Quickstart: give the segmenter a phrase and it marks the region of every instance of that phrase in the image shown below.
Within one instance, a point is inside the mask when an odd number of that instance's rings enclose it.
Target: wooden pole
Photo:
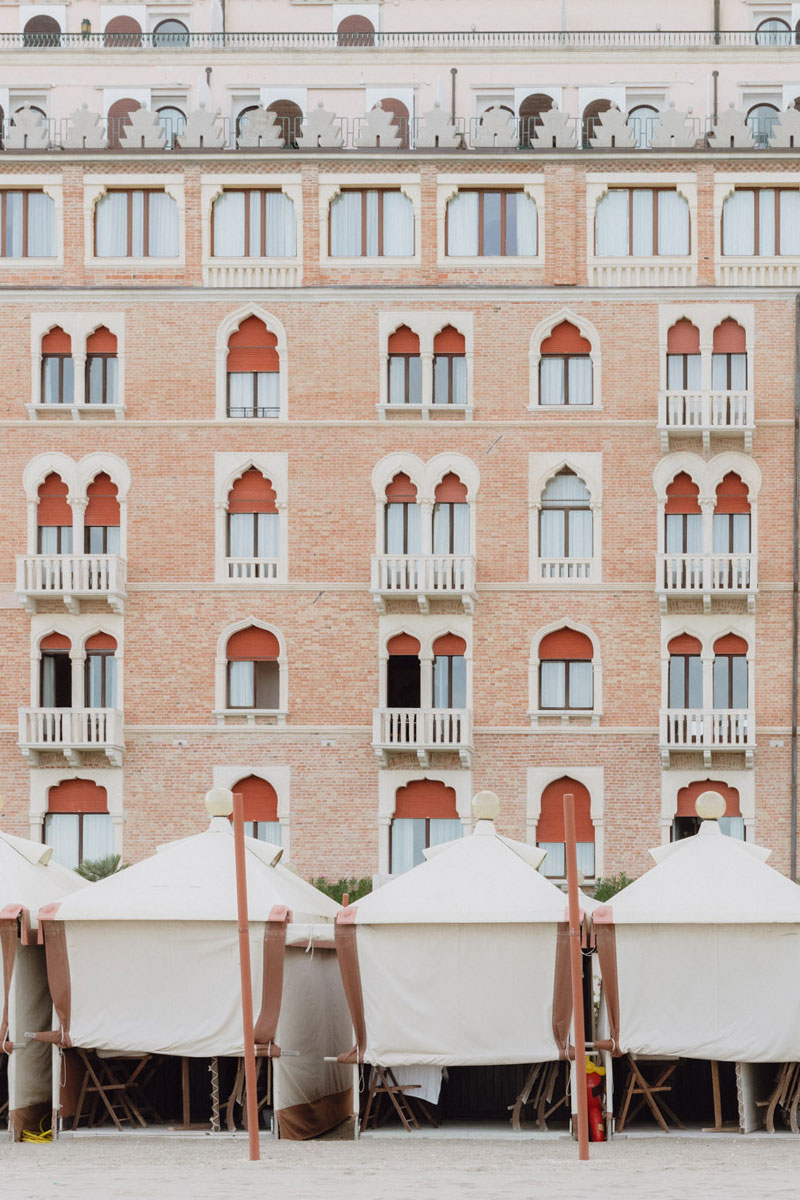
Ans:
[[[241,999],[243,1030],[247,1124],[249,1139],[250,1161],[258,1161],[260,1157],[258,1122],[256,1073],[249,931],[243,812],[243,797],[241,793],[233,793],[233,820],[238,926],[241,978]]]
[[[577,1083],[577,1108],[579,1159],[584,1161],[589,1159],[588,1110],[586,1083],[586,1060],[581,959],[580,928],[574,798],[573,794],[564,794],[564,809],[565,845],[568,890],[569,936],[573,1018],[573,1035]]]

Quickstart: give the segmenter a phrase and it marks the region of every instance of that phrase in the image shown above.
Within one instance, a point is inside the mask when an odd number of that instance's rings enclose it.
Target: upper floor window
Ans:
[[[703,677],[701,651],[701,644],[697,638],[687,634],[682,634],[671,639],[668,645],[669,660],[668,681],[668,705],[670,709],[703,709]]]
[[[106,22],[104,29],[104,47],[139,47],[142,43],[142,28],[139,22],[132,17],[123,15],[112,18]]]
[[[666,489],[667,499],[665,509],[665,549],[668,554],[701,554],[703,550],[703,525],[702,512],[699,501],[699,487],[686,472],[680,472],[672,481]]]
[[[231,635],[227,642],[228,688],[227,703],[229,708],[272,711],[278,710],[280,703],[279,643],[274,634],[260,627],[250,626]]]
[[[158,108],[156,112],[158,123],[165,133],[165,149],[173,149],[178,143],[178,139],[185,129],[186,123],[185,113],[177,107],[170,105],[166,105]]]
[[[367,17],[360,15],[352,15],[344,18],[337,26],[337,45],[342,46],[373,46],[375,42],[375,30],[373,24]]]
[[[403,555],[421,553],[421,510],[417,502],[417,489],[406,474],[398,472],[386,488],[385,523],[384,535],[385,553]]]
[[[29,19],[24,26],[23,35],[23,46],[36,48],[51,47],[60,45],[61,35],[61,28],[57,20],[49,15],[38,15]]]
[[[65,634],[53,633],[43,638],[39,645],[40,658],[39,671],[39,708],[69,709],[73,707],[73,680],[71,654],[71,641]]]
[[[330,207],[329,254],[333,257],[409,257],[414,255],[414,210],[412,201],[399,189],[359,189],[341,191],[332,201]]]
[[[713,677],[713,709],[733,709],[746,710],[749,706],[747,642],[736,634],[729,634],[715,641],[714,648]]]
[[[593,647],[589,636],[566,627],[544,636],[539,646],[539,705],[542,710],[591,710],[594,706],[593,668]]]
[[[738,790],[718,780],[705,779],[701,781],[694,781],[678,791],[676,812],[671,831],[671,841],[675,841],[698,834],[702,822],[696,813],[696,801],[701,793],[712,790],[722,796],[726,804],[725,814],[718,822],[721,833],[741,840],[745,839],[744,821],[741,814],[740,799]]]
[[[745,391],[748,386],[746,335],[744,330],[733,318],[728,318],[715,328],[713,335],[712,373],[712,389],[716,391]]]
[[[610,188],[597,202],[595,228],[595,251],[598,257],[621,257],[684,256],[690,253],[690,232],[689,207],[685,198],[674,188]]]
[[[386,707],[396,709],[421,708],[421,683],[420,644],[417,638],[405,633],[400,633],[391,638],[387,644]]]
[[[281,190],[254,189],[226,189],[214,200],[212,226],[212,255],[219,257],[295,257],[297,252],[296,235],[296,215],[293,201]]]
[[[757,45],[787,45],[791,43],[792,37],[790,26],[784,20],[777,18],[769,18],[764,20],[757,26],[755,38]]]
[[[397,98],[385,97],[373,106],[391,114],[391,123],[395,134],[399,139],[397,149],[409,149],[410,141],[411,119],[407,105]]]
[[[558,325],[540,347],[541,358],[539,366],[540,380],[540,405],[571,405],[578,406],[591,405],[593,401],[591,345],[570,322],[565,320]]]
[[[591,139],[597,135],[601,122],[602,115],[614,107],[611,100],[606,98],[598,98],[587,104],[582,115],[582,144],[584,149],[591,148]]]
[[[722,255],[759,256],[800,255],[800,188],[737,188],[724,200],[722,214]]]
[[[537,825],[536,836],[537,845],[547,853],[541,868],[542,874],[549,878],[564,878],[566,873],[564,806],[564,796],[570,794],[574,797],[575,826],[578,871],[587,879],[595,876],[595,830],[591,815],[591,799],[587,788],[578,781],[568,777],[564,777],[547,785],[542,793],[540,814]]]
[[[713,553],[728,555],[749,554],[751,549],[751,515],[748,488],[739,475],[729,472],[716,488],[716,502],[713,517]],[[720,564],[717,571],[725,572],[724,564]],[[729,570],[734,572],[735,568],[732,564]]]
[[[282,841],[280,824],[277,811],[278,799],[275,789],[269,782],[255,775],[250,775],[234,784],[230,790],[243,796],[243,817],[245,834],[258,840],[280,846]]]
[[[451,197],[447,205],[446,229],[447,255],[468,257],[535,256],[537,252],[537,210],[535,201],[523,191],[478,189],[459,189],[456,195]]]
[[[527,96],[522,100],[519,106],[519,141],[520,147],[529,147],[533,145],[536,132],[542,125],[542,115],[553,107],[553,101],[550,96],[542,93],[534,93]]]
[[[280,414],[280,365],[277,347],[277,338],[258,317],[251,316],[244,319],[228,340],[227,369],[227,416],[239,418],[278,418]]]
[[[118,376],[117,338],[105,326],[101,326],[88,336],[86,344],[86,403],[94,405],[116,405],[119,399]]]
[[[122,147],[126,129],[132,124],[131,117],[142,107],[139,101],[129,97],[122,97],[111,104],[108,109],[106,123],[109,149],[118,149]]]
[[[578,558],[589,559],[593,554],[593,527],[590,493],[584,482],[572,471],[565,468],[551,479],[542,493],[540,521],[540,557],[548,559]]]
[[[389,871],[393,874],[401,873],[423,863],[425,849],[457,839],[462,836],[462,825],[456,809],[454,789],[437,780],[422,779],[413,781],[397,789],[391,827]]]
[[[116,640],[108,634],[98,633],[89,638],[85,644],[86,657],[85,662],[85,682],[84,703],[87,708],[112,708],[116,707],[117,679],[115,651],[117,647]]]
[[[83,861],[96,861],[110,856],[114,851],[113,827],[108,808],[106,789],[89,779],[66,779],[48,790],[48,806],[44,821],[43,842],[53,848],[53,859],[63,867],[74,871]]]
[[[433,707],[437,709],[465,709],[467,705],[467,686],[466,643],[464,639],[454,634],[446,634],[434,640],[433,649]]]
[[[151,189],[133,189],[129,190],[109,190],[97,201],[95,224],[95,256],[102,257],[177,257],[180,251],[177,201],[163,190]]]
[[[163,47],[175,47],[188,46],[190,39],[189,30],[184,23],[176,19],[167,19],[158,23],[154,28],[152,38],[154,46]]]
[[[0,256],[7,258],[55,257],[57,253],[55,210],[53,199],[42,191],[24,191],[2,190],[0,194]]]
[[[675,391],[699,390],[701,386],[701,369],[700,332],[687,318],[682,318],[673,325],[668,332],[667,341],[667,389]]]
[[[388,340],[388,393],[389,405],[420,405],[422,400],[422,373],[419,336],[406,326],[401,326],[392,333]]]
[[[74,401],[74,362],[72,357],[71,338],[57,325],[42,337],[41,382],[42,403],[46,405],[72,405]]]
[[[276,503],[276,494],[270,482],[255,468],[251,468],[235,481],[228,498],[227,554],[229,562],[229,577],[233,579],[276,578],[280,547],[279,515]],[[265,571],[265,560],[269,560],[272,570]]]
[[[71,554],[73,549],[73,517],[72,510],[68,502],[68,486],[55,472],[49,474],[38,488],[37,521],[37,553],[50,555]]]
[[[456,555],[470,554],[470,508],[467,498],[467,489],[458,476],[451,472],[445,476],[436,488],[433,515],[433,554]]]
[[[633,129],[636,139],[636,147],[640,149],[645,148],[650,148],[653,130],[659,119],[658,110],[651,105],[639,105],[630,110],[628,114],[627,124]]]
[[[87,554],[107,555],[120,553],[121,520],[117,486],[106,472],[100,472],[87,487],[87,504],[84,514],[84,549]]]
[[[433,403],[440,405],[465,405],[467,401],[467,376],[466,343],[464,335],[451,326],[448,326],[435,335],[433,346],[434,351],[433,368]]]

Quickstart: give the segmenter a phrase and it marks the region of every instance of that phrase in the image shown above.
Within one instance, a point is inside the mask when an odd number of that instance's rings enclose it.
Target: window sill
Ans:
[[[452,256],[448,254],[440,257],[438,261],[438,265],[445,268],[450,266],[457,267],[493,266],[500,268],[517,267],[544,267],[544,258],[540,255],[527,256],[519,255],[487,255],[465,256]]]
[[[566,415],[573,416],[583,412],[591,413],[604,411],[601,403],[596,403],[585,405],[574,405],[570,404],[548,405],[539,403],[537,404],[528,404],[527,411],[534,413],[538,413],[553,414],[562,413]]]
[[[282,259],[244,258],[205,258],[202,264],[203,284],[207,287],[296,287],[302,283],[302,273],[300,260],[295,257]]]
[[[532,728],[541,727],[549,731],[555,729],[555,722],[559,722],[562,727],[576,726],[581,729],[595,728],[599,726],[602,710],[574,710],[541,709],[527,712]],[[542,726],[540,722],[547,722]]]
[[[230,709],[214,710],[213,714],[219,726],[227,726],[241,728],[243,724],[247,727],[262,727],[266,725],[272,725],[285,726],[288,712],[284,710]]]
[[[119,420],[123,420],[126,410],[125,404],[108,405],[82,404],[56,405],[52,404],[28,403],[25,407],[30,419],[34,421],[41,419],[68,419],[76,421],[82,418],[92,419],[113,418]]]
[[[154,257],[150,256],[140,257],[101,257],[90,254],[85,261],[86,267],[117,269],[128,267],[134,267],[138,270],[149,270],[156,271],[165,267],[185,269],[185,257],[182,255],[174,257]]]
[[[330,268],[383,269],[390,267],[408,267],[421,265],[421,258],[419,254],[411,256],[392,256],[388,255],[368,256],[361,256],[354,258],[335,256],[322,254],[320,258],[320,266]]]
[[[418,417],[425,422],[431,419],[453,419],[462,418],[467,421],[472,421],[474,414],[474,405],[435,404],[403,405],[398,404],[379,403],[375,405],[382,422],[396,416],[406,418]]]

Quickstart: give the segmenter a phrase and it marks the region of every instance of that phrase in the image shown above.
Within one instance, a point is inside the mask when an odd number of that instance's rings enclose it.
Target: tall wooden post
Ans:
[[[564,794],[564,816],[566,860],[568,892],[569,932],[570,959],[573,1009],[573,1035],[577,1084],[577,1107],[579,1160],[589,1160],[588,1107],[586,1084],[586,1059],[581,957],[580,928],[574,798],[573,794]]]
[[[233,793],[233,827],[234,839],[238,927],[240,957],[243,1035],[247,1123],[251,1161],[259,1161],[260,1155],[258,1121],[256,1072],[249,930],[243,812],[243,796],[239,793]]]

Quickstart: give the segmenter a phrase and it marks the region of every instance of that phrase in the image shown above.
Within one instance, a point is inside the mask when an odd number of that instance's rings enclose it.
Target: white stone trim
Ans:
[[[19,6],[19,32],[23,33],[28,21],[37,16],[49,16],[58,21],[62,33],[68,32],[67,23],[67,4],[42,4],[36,3],[34,4],[23,4]]]
[[[117,487],[117,497],[120,508],[120,557],[125,558],[127,553],[127,498],[131,481],[130,471],[126,462],[115,455],[105,452],[92,452],[76,462],[60,452],[48,452],[36,456],[27,463],[23,471],[22,483],[27,502],[27,541],[29,554],[37,554],[37,527],[38,489],[47,476],[54,471],[68,486],[67,502],[73,510],[73,542],[75,554],[82,554],[84,519],[88,486],[100,472],[106,472]]]
[[[797,173],[788,171],[770,171],[768,172],[719,172],[715,174],[713,208],[715,272],[715,283],[727,286],[800,286],[800,259],[794,255],[757,256],[722,255],[722,218],[724,201],[735,189],[770,188],[800,189]]]
[[[259,278],[263,284],[298,286],[302,283],[303,245],[303,204],[301,175],[297,174],[255,175],[240,172],[228,175],[202,175],[201,180],[201,240],[202,266],[205,283],[225,281],[243,286],[257,286]],[[211,233],[214,201],[225,190],[253,189],[279,190],[291,200],[294,208],[296,228],[296,255],[289,257],[246,256],[237,257],[211,256]]]
[[[417,489],[417,504],[422,507],[421,522],[421,554],[432,554],[432,518],[436,487],[448,473],[455,473],[465,486],[470,510],[470,554],[476,555],[476,498],[480,483],[479,471],[472,460],[460,454],[447,452],[436,455],[426,463],[413,454],[402,452],[387,455],[377,463],[372,473],[372,483],[376,504],[376,554],[384,554],[384,512],[386,501],[385,494],[387,486],[398,473],[406,473]]]
[[[29,827],[31,840],[42,843],[44,836],[44,821],[48,808],[48,795],[50,788],[73,779],[81,779],[90,781],[106,789],[108,811],[112,820],[114,853],[123,856],[123,831],[126,815],[123,805],[124,787],[124,771],[119,768],[80,768],[72,770],[33,767],[29,773]]]
[[[113,311],[68,311],[33,312],[30,319],[31,337],[31,404],[36,410],[67,416],[77,415],[75,409],[89,416],[102,416],[106,407],[88,405],[85,384],[86,343],[90,335],[101,326],[105,326],[117,339],[118,404],[107,408],[121,416],[125,409],[125,313]],[[41,371],[42,350],[41,345],[43,337],[56,325],[71,337],[74,368],[74,404],[60,407],[43,405]]]
[[[279,552],[278,583],[285,583],[288,578],[288,452],[258,453],[219,452],[214,454],[215,553],[214,558],[214,577],[217,582],[228,583],[226,546],[227,542],[227,530],[226,526],[229,494],[236,480],[252,467],[259,471],[271,483],[276,495],[276,504],[279,520]],[[269,587],[267,582],[259,581],[258,588]]]
[[[556,620],[537,630],[532,639],[529,663],[529,690],[528,715],[532,725],[537,726],[540,718],[560,718],[567,721],[591,719],[593,725],[597,723],[603,712],[603,678],[602,661],[599,640],[591,627],[565,617]],[[540,707],[539,698],[539,669],[540,665],[539,648],[542,640],[550,634],[564,629],[568,629],[584,635],[592,642],[593,686],[593,706],[591,710],[571,710],[545,709]]]
[[[288,419],[288,349],[285,328],[278,318],[258,304],[244,305],[232,312],[222,321],[217,330],[215,353],[215,367],[216,397],[215,416],[217,420],[229,421],[227,414],[227,359],[229,338],[245,319],[252,316],[259,318],[277,338],[276,350],[279,358],[279,397],[280,413],[279,420],[284,421]],[[269,420],[264,423],[257,418],[244,418],[250,428],[262,430],[265,424],[269,427]]]
[[[421,264],[422,221],[421,206],[421,187],[419,174],[401,174],[360,172],[352,174],[335,174],[321,172],[319,176],[318,194],[319,212],[319,265],[345,270],[354,269],[387,269]],[[384,256],[347,258],[329,255],[329,227],[331,202],[344,190],[356,190],[361,189],[399,190],[412,202],[414,213],[414,254],[410,256]]]
[[[215,663],[215,715],[223,720],[227,714],[234,716],[247,716],[248,711],[263,715],[278,714],[280,724],[285,720],[288,709],[288,664],[285,640],[283,635],[277,627],[251,615],[225,626],[218,638]],[[265,630],[275,636],[279,646],[279,706],[277,710],[227,710],[226,678],[227,664],[227,642],[234,633],[252,626]]]
[[[528,767],[526,774],[527,793],[526,802],[526,841],[535,846],[538,825],[541,813],[542,792],[552,783],[566,776],[585,786],[590,794],[590,814],[595,830],[595,879],[602,878],[604,871],[604,767],[577,767],[572,765],[563,764],[550,767]]]
[[[528,457],[529,549],[529,578],[531,582],[546,587],[547,583],[539,579],[539,518],[542,494],[549,481],[564,468],[572,470],[582,479],[590,494],[590,506],[593,517],[592,555],[590,570],[590,581],[597,584],[602,578],[602,452],[561,453],[557,452],[531,452]]]
[[[56,255],[50,256],[0,257],[0,271],[26,271],[32,268],[55,269],[63,266],[64,260],[63,176],[59,175],[13,174],[4,174],[0,180],[0,190],[5,191],[31,190],[43,192],[53,199],[56,237]],[[26,19],[34,15],[51,15],[46,12],[47,6],[35,5]]]
[[[711,391],[711,357],[713,350],[713,333],[723,321],[732,318],[745,330],[748,362],[748,391],[754,393],[753,373],[755,358],[755,309],[753,304],[734,301],[730,303],[711,303],[659,304],[659,358],[660,390],[667,391],[667,345],[669,332],[676,323],[683,319],[689,320],[699,331],[701,362],[701,389]]]
[[[380,770],[378,774],[378,874],[385,877],[389,875],[391,823],[394,815],[397,791],[412,782],[425,779],[442,783],[455,791],[456,810],[461,821],[464,836],[470,835],[472,827],[472,773],[470,769],[454,770],[440,770],[429,767],[424,769],[402,770]]]
[[[457,310],[443,310],[436,312],[413,310],[408,312],[396,311],[378,313],[379,359],[380,365],[378,410],[383,417],[388,412],[427,417],[432,413],[438,413],[446,406],[433,406],[433,346],[436,335],[449,325],[464,336],[467,374],[467,397],[465,406],[448,406],[447,416],[463,413],[470,420],[474,409],[474,313]],[[389,406],[388,381],[388,340],[397,329],[404,325],[416,333],[420,341],[420,355],[422,362],[422,404],[415,407]]]
[[[466,709],[471,711],[473,707],[473,637],[471,616],[461,613],[439,615],[412,613],[404,614],[394,613],[379,616],[378,628],[379,708],[387,707],[387,665],[389,657],[388,642],[397,635],[404,633],[419,640],[420,680],[421,686],[420,709],[427,710],[433,708],[433,645],[438,638],[447,634],[453,634],[464,639],[466,646],[464,656],[466,663]]]
[[[667,499],[667,489],[677,474],[684,472],[690,476],[699,488],[698,502],[703,512],[703,554],[713,553],[713,514],[716,503],[716,489],[727,474],[734,471],[748,488],[751,520],[750,524],[751,546],[750,553],[755,557],[758,553],[758,499],[762,478],[760,468],[749,455],[733,452],[726,452],[705,460],[696,454],[687,452],[674,452],[662,458],[654,469],[653,480],[659,507],[657,538],[657,554],[665,554],[665,510]]]
[[[602,286],[692,286],[696,285],[698,229],[696,176],[685,172],[665,172],[644,171],[633,173],[610,173],[588,172],[586,176],[586,240],[588,284]],[[663,255],[610,257],[595,255],[595,215],[598,202],[610,188],[675,188],[688,202],[690,227],[690,253],[685,256],[667,256]]]
[[[578,416],[582,411],[602,409],[601,378],[601,368],[602,360],[599,332],[593,323],[567,307],[563,307],[540,322],[532,332],[529,347],[529,374],[530,390],[529,409],[546,412],[550,414],[563,411]],[[539,387],[539,367],[541,360],[541,345],[552,333],[554,329],[566,320],[578,329],[580,333],[591,345],[590,357],[592,364],[592,406],[565,406],[541,405]]]
[[[137,271],[159,271],[167,268],[185,266],[185,184],[183,175],[165,174],[121,174],[105,171],[85,175],[83,194],[84,218],[84,265],[88,267],[113,269],[135,264]],[[178,255],[173,257],[128,257],[96,256],[94,252],[94,221],[97,202],[111,189],[130,191],[149,188],[163,191],[175,200],[178,212]]]
[[[669,709],[669,642],[678,635],[687,634],[697,639],[701,646],[703,689],[703,710],[713,711],[713,675],[714,645],[718,638],[731,634],[741,637],[747,643],[748,683],[748,698],[747,709],[754,712],[755,708],[755,617],[748,614],[719,613],[715,614],[670,614],[661,617],[661,639],[662,681],[661,710]]]
[[[290,795],[291,767],[287,764],[259,763],[249,763],[244,765],[214,765],[212,778],[214,787],[222,787],[232,791],[235,784],[244,778],[253,775],[270,784],[275,790],[277,797],[277,814],[281,832],[281,845],[284,851],[284,860],[289,860],[291,848]]]
[[[543,267],[545,262],[546,244],[546,194],[543,173],[519,174],[503,173],[455,174],[438,174],[437,179],[437,264],[450,269],[461,267],[479,267],[483,270],[512,269],[519,267]],[[461,187],[465,190],[484,189],[510,189],[524,192],[535,202],[537,214],[537,255],[469,256],[451,256],[447,254],[446,227],[447,205]]]
[[[755,772],[751,770],[738,770],[720,769],[711,766],[702,768],[661,771],[661,802],[659,822],[662,843],[669,843],[672,823],[676,815],[679,791],[692,783],[703,780],[718,781],[738,790],[741,812],[745,829],[745,840],[749,842],[755,840]]]
[[[84,665],[87,653],[85,647],[87,640],[98,633],[107,633],[116,640],[117,646],[114,655],[117,665],[116,698],[115,709],[124,710],[124,617],[114,613],[51,614],[37,613],[31,616],[30,642],[30,685],[31,707],[41,707],[40,684],[41,641],[52,633],[61,634],[69,638],[71,645],[69,653],[72,664],[72,686],[73,708],[87,707],[84,694]]]

